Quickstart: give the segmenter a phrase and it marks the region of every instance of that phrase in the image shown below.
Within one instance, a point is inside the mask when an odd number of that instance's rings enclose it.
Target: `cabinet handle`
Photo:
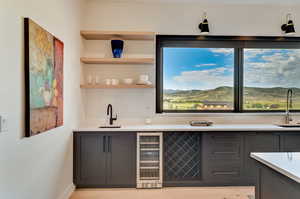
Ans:
[[[105,154],[106,150],[106,136],[103,136],[103,151]]]
[[[239,152],[222,152],[217,151],[213,152],[213,154],[237,154]]]
[[[239,173],[237,172],[231,171],[233,172],[213,172],[214,175],[236,175]]]

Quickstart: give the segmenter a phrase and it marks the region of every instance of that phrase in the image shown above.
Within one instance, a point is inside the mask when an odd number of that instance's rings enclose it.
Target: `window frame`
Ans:
[[[289,37],[249,36],[209,36],[187,35],[157,35],[156,38],[156,113],[257,113],[284,112],[284,110],[243,110],[244,70],[244,61],[243,57],[245,48],[284,49],[300,49],[300,37]],[[234,93],[233,102],[233,110],[164,110],[163,107],[163,47],[173,47],[216,48],[234,48],[234,56],[233,89]],[[300,110],[291,110],[291,112],[300,112]]]

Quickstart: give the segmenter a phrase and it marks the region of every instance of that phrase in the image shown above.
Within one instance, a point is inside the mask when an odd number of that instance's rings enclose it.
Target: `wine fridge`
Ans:
[[[138,133],[137,136],[137,188],[162,188],[162,154],[163,138],[162,133],[153,132],[153,133],[148,132],[146,133]]]

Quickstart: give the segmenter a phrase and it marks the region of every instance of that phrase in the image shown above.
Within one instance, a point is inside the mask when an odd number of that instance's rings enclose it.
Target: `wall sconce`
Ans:
[[[203,21],[198,25],[200,26],[198,26],[201,32],[201,34],[208,34],[209,32],[209,26],[207,18],[207,16],[206,12],[204,12]]]
[[[286,19],[286,24],[284,24],[281,26],[281,30],[287,35],[294,35],[296,33],[295,30],[291,14],[287,14]]]

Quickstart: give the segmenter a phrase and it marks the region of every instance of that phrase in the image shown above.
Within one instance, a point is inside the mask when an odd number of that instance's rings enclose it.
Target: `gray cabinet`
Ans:
[[[300,133],[281,133],[280,136],[280,151],[285,152],[300,152]]]
[[[280,151],[293,152],[300,152],[300,133],[296,132],[230,132],[164,132],[164,186],[197,186],[254,185],[257,178],[257,168],[254,161],[250,156],[250,152],[276,152]],[[74,132],[74,182],[77,187],[136,187],[136,132]]]
[[[86,133],[87,134],[76,135],[74,140],[75,146],[75,152],[76,156],[74,157],[75,163],[75,184],[81,185],[85,185],[89,187],[105,185],[106,181],[106,155],[104,146],[104,136],[102,135]]]
[[[135,175],[136,169],[136,133],[107,133],[99,132],[101,133],[93,132],[90,133],[86,132],[75,132],[74,137],[74,182],[77,187],[135,187],[136,181]]]
[[[257,176],[258,171],[256,166],[255,164],[255,160],[250,157],[250,153],[253,152],[278,152],[279,150],[279,135],[271,133],[248,133],[250,134],[245,134],[244,139],[244,163],[243,176],[245,179],[245,181],[251,184],[255,184]]]
[[[242,167],[242,157],[243,153],[242,142],[242,137],[240,133],[233,133],[227,132],[213,133],[209,132],[203,134],[203,169],[202,171],[203,175],[203,179],[205,183],[213,185],[237,185],[241,183]]]
[[[107,161],[108,165],[107,172],[108,177],[106,183],[112,187],[136,187],[136,133],[113,133],[108,136],[109,147],[107,155]]]

